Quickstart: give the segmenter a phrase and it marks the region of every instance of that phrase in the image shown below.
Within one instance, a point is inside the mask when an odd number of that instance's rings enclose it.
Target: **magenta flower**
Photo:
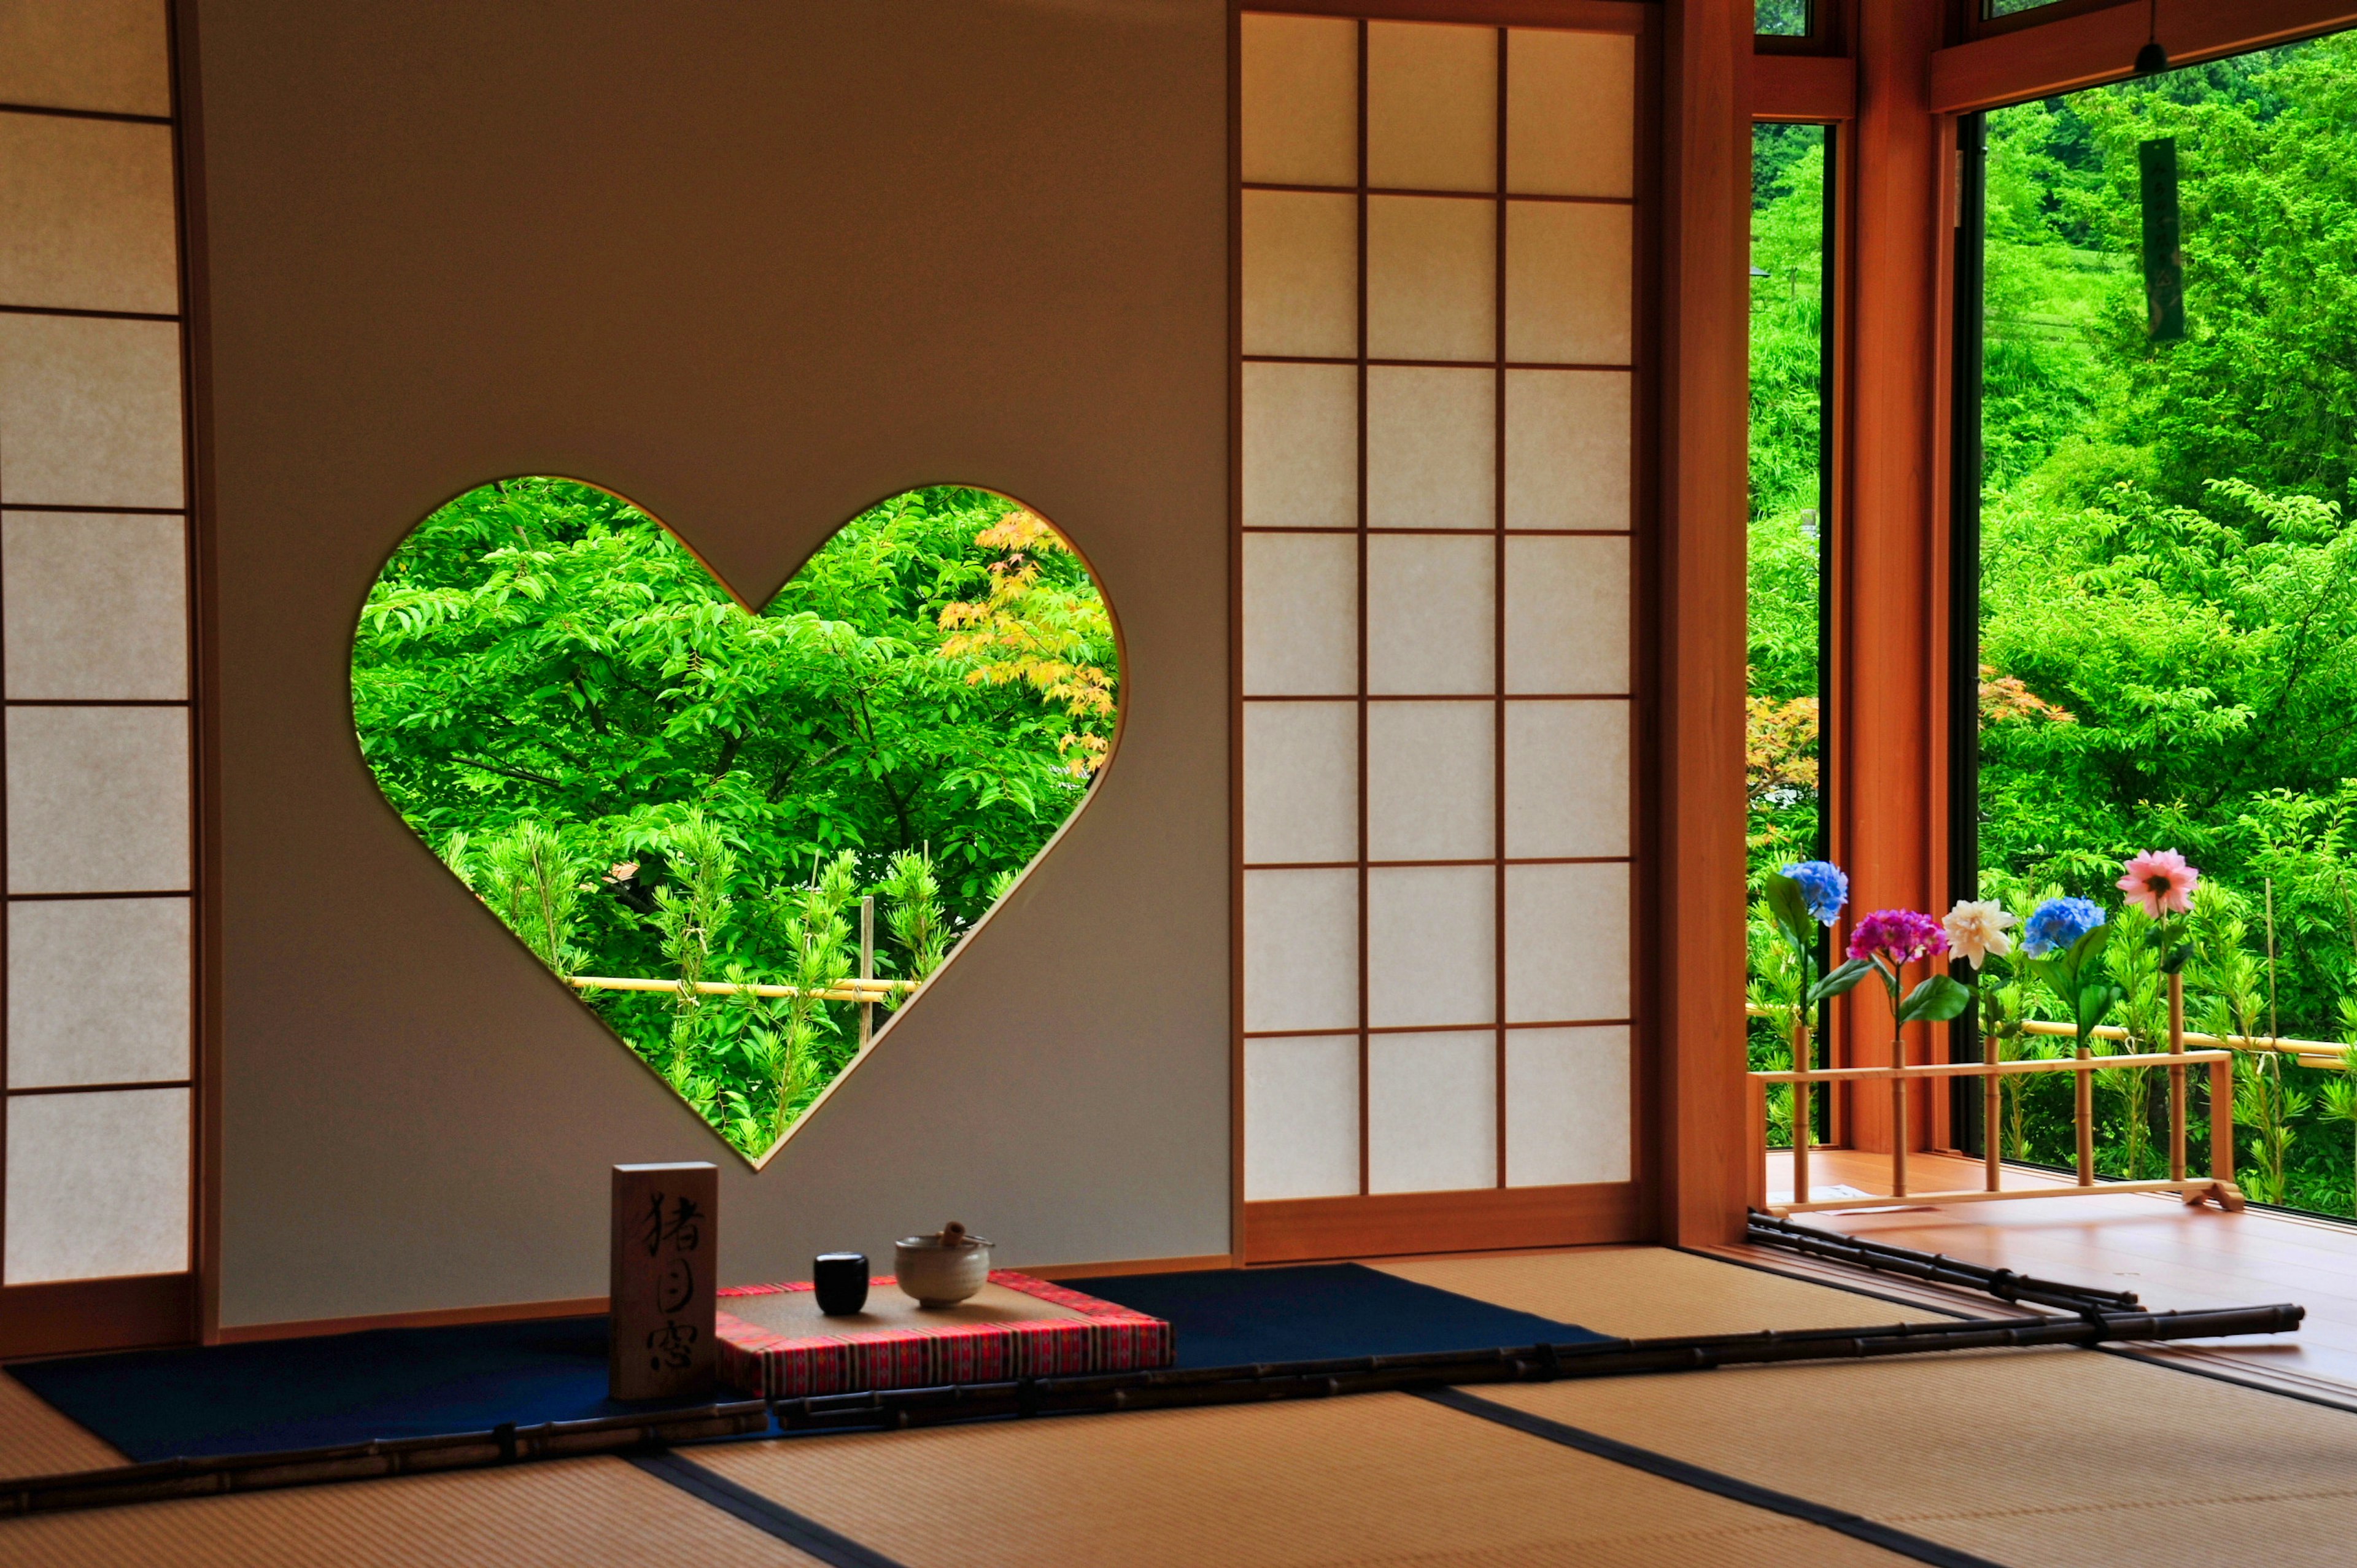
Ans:
[[[1855,927],[1846,952],[1852,960],[1879,960],[1895,968],[1947,951],[1948,938],[1941,924],[1927,914],[1910,910],[1894,909],[1873,912],[1862,918]]]
[[[2190,913],[2192,895],[2198,886],[2201,875],[2177,850],[2144,851],[2125,864],[2124,874],[2115,885],[2134,903],[2141,906],[2147,914],[2157,920],[2166,913]]]

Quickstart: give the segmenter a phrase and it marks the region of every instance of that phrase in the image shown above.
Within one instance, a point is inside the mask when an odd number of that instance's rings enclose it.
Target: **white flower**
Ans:
[[[2012,939],[2006,934],[2006,929],[2017,923],[2017,918],[1994,900],[1960,900],[1942,922],[1953,952],[1968,960],[1977,971],[1988,956],[2004,957],[2012,950]]]

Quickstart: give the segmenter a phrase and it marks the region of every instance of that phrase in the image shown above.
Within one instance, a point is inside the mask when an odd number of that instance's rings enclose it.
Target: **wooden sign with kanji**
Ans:
[[[616,1400],[687,1400],[714,1397],[717,1389],[716,1318],[717,1167],[710,1163],[620,1165],[613,1167],[610,1299],[609,1395]]]

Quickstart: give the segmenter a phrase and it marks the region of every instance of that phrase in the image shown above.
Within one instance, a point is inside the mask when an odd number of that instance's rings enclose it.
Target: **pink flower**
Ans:
[[[2191,896],[2199,884],[2200,875],[2177,850],[2144,851],[2124,865],[2124,874],[2115,885],[2151,918],[2158,920],[2165,912],[2186,913],[2191,909]]]
[[[1873,912],[1862,918],[1855,927],[1846,952],[1852,960],[1881,959],[1894,968],[1947,951],[1950,940],[1939,922],[1926,914],[1911,910],[1896,909]]]

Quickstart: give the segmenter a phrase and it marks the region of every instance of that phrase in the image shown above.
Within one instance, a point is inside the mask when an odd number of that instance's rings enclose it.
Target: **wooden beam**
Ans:
[[[2135,56],[2148,38],[2153,16],[2146,0],[2124,0],[2119,4],[1940,49],[1932,57],[1930,97],[1933,113],[1956,113],[2003,106],[2129,78]],[[2190,64],[2357,26],[2357,4],[2341,0],[2158,0],[2158,36],[2175,65]]]
[[[1257,0],[1242,7],[1253,13],[1328,16],[1356,19],[1395,20],[1540,27],[1629,34],[1641,33],[1656,8],[1643,0],[1272,0],[1265,5]]]
[[[1755,120],[1802,123],[1835,123],[1853,120],[1857,105],[1857,61],[1849,57],[1790,54],[1757,54],[1753,61],[1752,116]]]
[[[1661,72],[1663,96],[1663,379],[1659,460],[1662,542],[1647,657],[1659,672],[1663,700],[1648,742],[1664,797],[1652,827],[1651,863],[1661,867],[1649,910],[1644,1040],[1661,1239],[1684,1245],[1739,1240],[1745,1206],[1745,849],[1744,771],[1748,381],[1752,0],[1689,0],[1668,9]]]
[[[1831,691],[1830,820],[1835,857],[1850,872],[1853,897],[1848,919],[1878,908],[1944,908],[1944,563],[1947,334],[1944,287],[1953,228],[1947,201],[1953,138],[1927,105],[1928,61],[1941,37],[1940,8],[1916,0],[1864,0],[1856,16],[1861,95],[1850,146],[1850,314],[1842,345],[1846,376],[1833,416],[1845,424],[1835,510],[1836,658]],[[1889,1010],[1878,988],[1867,987],[1838,1005],[1829,1040],[1834,1067],[1886,1066],[1890,1057]],[[1889,1153],[1894,1131],[1889,1094],[1844,1092],[1846,1142],[1858,1149]],[[1919,1145],[1943,1130],[1929,1096],[1918,1092],[1910,1119]],[[1910,1059],[1927,1059],[1922,1030],[1910,1031]]]

